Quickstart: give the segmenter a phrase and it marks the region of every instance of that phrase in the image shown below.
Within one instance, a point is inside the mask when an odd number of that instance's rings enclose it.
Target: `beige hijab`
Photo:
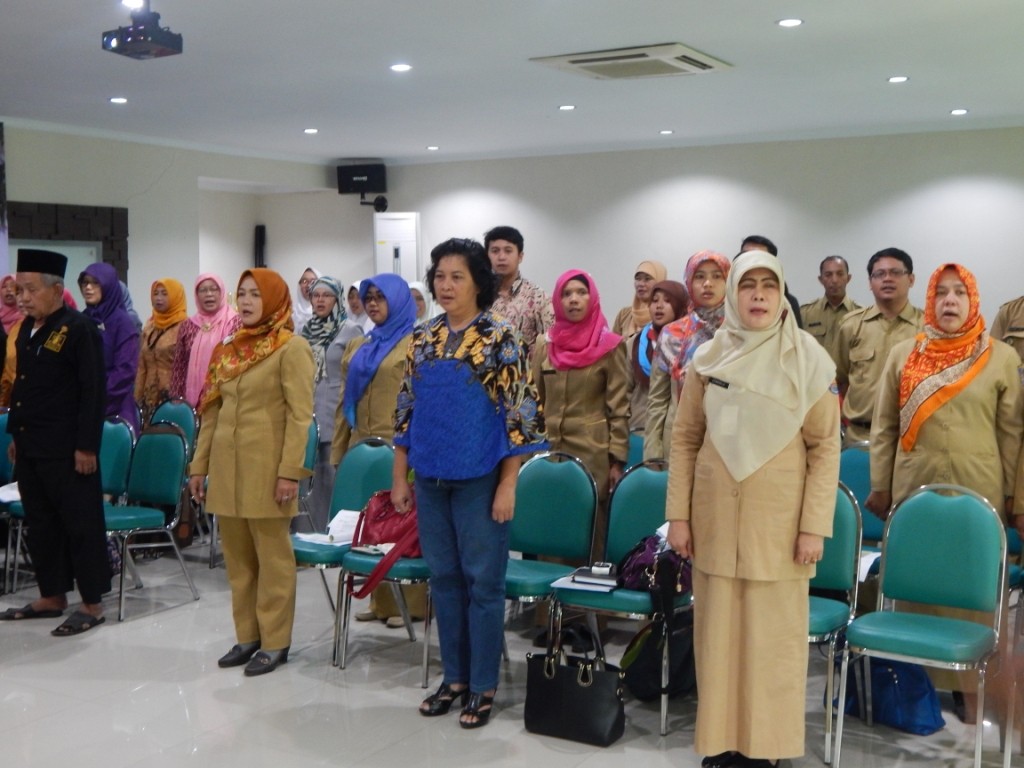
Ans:
[[[623,335],[628,336],[642,329],[647,323],[651,322],[649,303],[641,300],[634,295],[631,311],[631,325],[627,325],[623,330]],[[654,284],[667,279],[667,268],[660,262],[652,260],[641,261],[634,271],[634,275],[641,272],[651,275],[654,279]]]
[[[734,479],[741,482],[779,453],[800,431],[806,414],[830,387],[835,379],[835,366],[827,352],[809,335],[798,328],[781,291],[785,283],[780,261],[766,252],[750,251],[737,258],[728,276],[724,323],[711,340],[697,349],[693,359],[694,371],[710,380],[706,388],[704,403],[708,434]],[[745,274],[760,267],[768,269],[778,276],[780,291],[779,312],[775,322],[765,331],[750,330],[741,323],[738,304],[738,285]]]

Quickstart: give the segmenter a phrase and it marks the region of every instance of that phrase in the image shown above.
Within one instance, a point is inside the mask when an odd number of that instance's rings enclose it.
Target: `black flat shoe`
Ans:
[[[455,690],[447,683],[443,682],[435,693],[424,699],[419,708],[420,714],[427,717],[433,717],[447,714],[457,699],[464,705],[469,694],[468,687],[460,690]]]
[[[218,666],[222,668],[226,668],[238,666],[246,664],[259,648],[259,642],[250,642],[252,643],[238,644],[234,645],[229,651],[218,660]]]
[[[487,695],[480,693],[471,693],[461,713],[459,723],[463,729],[472,729],[482,727],[486,725],[493,710],[494,695]],[[474,717],[476,720],[464,720],[463,717]]]
[[[742,757],[736,752],[727,751],[719,754],[704,757],[701,762],[702,768],[725,768],[728,766],[736,766]]]
[[[278,666],[287,662],[289,646],[282,649],[274,651],[268,651],[260,650],[253,656],[244,669],[245,676],[256,676],[266,674],[275,670]]]

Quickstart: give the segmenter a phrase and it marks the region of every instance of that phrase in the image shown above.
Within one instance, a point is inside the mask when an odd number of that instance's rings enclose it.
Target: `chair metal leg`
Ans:
[[[346,579],[342,588],[341,609],[339,612],[339,619],[341,622],[340,639],[339,666],[342,670],[346,667],[348,638],[350,621],[351,595],[350,585]],[[343,568],[339,580],[346,575]]]
[[[1015,707],[1017,692],[1017,683],[1016,656],[1017,643],[1022,630],[1022,617],[1024,617],[1024,605],[1022,605],[1022,596],[1018,596],[1013,632],[1009,641],[1008,662],[1010,677],[1009,696],[1003,737],[1004,759],[1003,764],[1005,768],[1010,768],[1014,745],[1015,723]]]
[[[416,635],[406,601],[399,584],[395,582],[388,582],[393,597],[402,617],[410,642],[415,642]]]
[[[585,614],[586,623],[591,633],[594,643],[595,658],[599,659],[603,669],[606,664],[606,660],[598,623],[596,613],[588,610]]]
[[[23,552],[23,543],[24,521],[18,520],[16,540],[13,556],[13,576],[11,582],[11,592],[16,592],[18,588],[18,577],[20,568],[19,563],[19,557],[21,557]]]
[[[982,764],[982,750],[984,714],[985,682],[987,667],[987,663],[980,666],[977,672],[978,679],[977,690],[976,721],[975,730],[976,730],[974,764],[975,768],[981,768]]]
[[[341,631],[342,603],[345,591],[343,579],[344,575],[344,569],[338,568],[339,572],[337,590],[337,602],[331,605],[335,616],[332,651],[332,665],[337,667],[339,663],[339,650]],[[326,589],[326,581],[323,570],[321,573]]]
[[[330,591],[326,578],[325,569],[321,568],[318,568],[323,587],[332,613],[336,614],[337,610],[335,600]]]
[[[130,559],[128,547],[128,539],[131,534],[129,534],[120,539],[122,553],[122,566],[119,577],[119,603],[118,622],[124,621],[125,613],[125,580],[126,572],[130,566],[134,570],[134,564]]]
[[[432,619],[432,602],[429,584],[428,582],[425,610],[423,637],[423,656],[422,660],[423,674],[421,685],[423,689],[427,689],[429,682],[429,654]]]
[[[835,668],[834,663],[836,645],[839,633],[835,632],[830,638],[827,659],[826,692],[825,721],[825,736],[824,761],[827,765],[831,763],[833,720],[833,710],[836,706],[834,696]],[[841,702],[838,706],[845,706],[845,702]]]
[[[835,746],[833,768],[839,768],[840,764],[844,722],[847,680],[847,673],[849,665],[849,650],[848,646],[844,646],[842,653],[842,659],[839,684],[839,693],[838,697],[839,705],[837,708]]]
[[[200,595],[187,569],[184,559],[171,531],[165,529],[166,534],[183,572],[194,599],[197,601],[200,599]]]

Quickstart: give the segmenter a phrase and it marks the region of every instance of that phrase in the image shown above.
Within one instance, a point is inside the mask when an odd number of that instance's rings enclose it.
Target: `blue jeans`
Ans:
[[[497,468],[487,475],[469,480],[446,480],[416,477],[415,484],[420,544],[430,572],[431,595],[435,609],[445,682],[452,684],[468,684],[472,692],[484,693],[497,687],[503,643],[505,584],[508,556],[508,525],[495,522],[491,514],[499,473]]]

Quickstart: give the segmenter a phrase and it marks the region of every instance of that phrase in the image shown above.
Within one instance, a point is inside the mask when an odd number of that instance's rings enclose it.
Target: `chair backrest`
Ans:
[[[851,491],[862,510],[871,490],[869,441],[862,441],[850,445],[840,453],[840,479]],[[877,542],[882,540],[885,522],[873,514],[869,514],[862,517],[862,538],[866,541]]]
[[[12,466],[8,458],[8,448],[12,440],[12,436],[7,433],[7,428],[8,414],[5,409],[0,415],[0,484],[6,484],[12,482]]]
[[[981,611],[996,611],[996,622],[1006,588],[1006,537],[1002,519],[987,500],[970,490],[959,486],[935,484],[919,488],[897,504],[886,526],[883,541],[879,602],[886,598]]]
[[[130,424],[119,417],[104,422],[101,440],[99,459],[100,470],[103,493],[117,498],[126,493],[134,443],[134,432]]]
[[[159,429],[147,429],[143,431],[135,445],[130,466],[126,495],[130,503],[177,506],[180,500],[187,460],[185,438],[181,431],[166,424]]]
[[[303,467],[309,471],[313,471],[315,467],[319,445],[319,429],[317,420],[314,414],[311,421],[308,432],[306,448]]]
[[[509,528],[510,550],[529,554],[588,560],[591,550],[598,495],[595,481],[580,459],[570,454],[561,452],[546,452],[535,455],[522,466],[517,479],[515,511]]]
[[[367,438],[355,444],[344,455],[336,470],[329,513],[332,518],[339,509],[356,510],[363,509],[371,496],[377,491],[390,489],[392,481],[392,470],[394,463],[394,448],[382,438]]]
[[[668,472],[668,464],[661,460],[650,460],[627,469],[609,498],[609,517],[607,538],[603,560],[617,564],[639,540],[654,533],[665,521]]]
[[[190,403],[182,399],[170,399],[161,403],[154,412],[151,418],[151,423],[165,422],[177,425],[182,429],[186,443],[188,458],[190,459],[194,451],[198,430],[198,418]]]
[[[816,566],[816,576],[809,581],[812,588],[847,591],[850,595],[851,604],[855,606],[862,538],[861,527],[861,514],[859,506],[851,491],[841,481],[837,487],[832,537],[825,539],[823,556]]]

